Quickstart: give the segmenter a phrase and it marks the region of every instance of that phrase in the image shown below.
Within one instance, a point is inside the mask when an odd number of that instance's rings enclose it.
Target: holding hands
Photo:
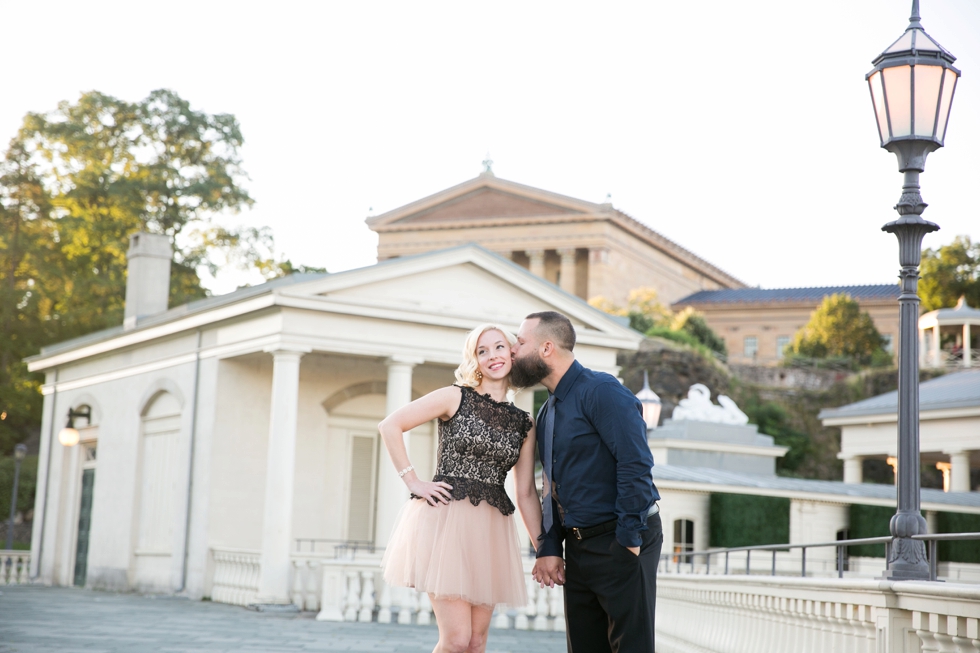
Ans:
[[[546,586],[553,588],[557,585],[560,586],[565,584],[565,566],[563,558],[559,556],[542,556],[536,560],[535,564],[532,570],[532,577],[539,585],[542,589]]]

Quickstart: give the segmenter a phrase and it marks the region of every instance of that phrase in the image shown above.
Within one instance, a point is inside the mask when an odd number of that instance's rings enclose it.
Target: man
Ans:
[[[537,416],[538,451],[544,468],[542,533],[532,576],[541,584],[564,585],[567,644],[569,653],[654,653],[654,621],[657,569],[663,538],[657,503],[659,495],[652,481],[652,462],[640,402],[613,376],[584,368],[574,357],[575,332],[569,319],[556,311],[529,314],[521,326],[513,351],[512,383],[522,388],[542,383],[551,395]]]

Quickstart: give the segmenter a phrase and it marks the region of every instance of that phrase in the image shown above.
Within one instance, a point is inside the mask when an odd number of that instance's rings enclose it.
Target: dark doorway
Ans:
[[[82,473],[82,489],[80,502],[76,556],[74,571],[74,586],[85,587],[87,573],[87,556],[88,552],[95,470],[86,468]]]

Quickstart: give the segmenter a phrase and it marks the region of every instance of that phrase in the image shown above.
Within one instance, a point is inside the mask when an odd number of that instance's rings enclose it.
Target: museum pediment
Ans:
[[[382,231],[440,227],[455,223],[520,220],[568,215],[584,215],[602,210],[602,206],[489,176],[482,176],[413,203],[367,219],[368,226],[376,231]]]

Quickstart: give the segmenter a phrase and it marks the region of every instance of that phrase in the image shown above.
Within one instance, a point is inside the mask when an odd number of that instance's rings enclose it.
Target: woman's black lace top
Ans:
[[[521,448],[533,423],[528,414],[510,403],[497,401],[466,386],[461,386],[462,396],[459,408],[451,419],[438,422],[439,442],[437,469],[433,481],[445,481],[453,487],[450,493],[454,500],[468,499],[475,506],[484,500],[505,515],[513,514],[515,508],[504,488],[505,475],[517,462]]]

